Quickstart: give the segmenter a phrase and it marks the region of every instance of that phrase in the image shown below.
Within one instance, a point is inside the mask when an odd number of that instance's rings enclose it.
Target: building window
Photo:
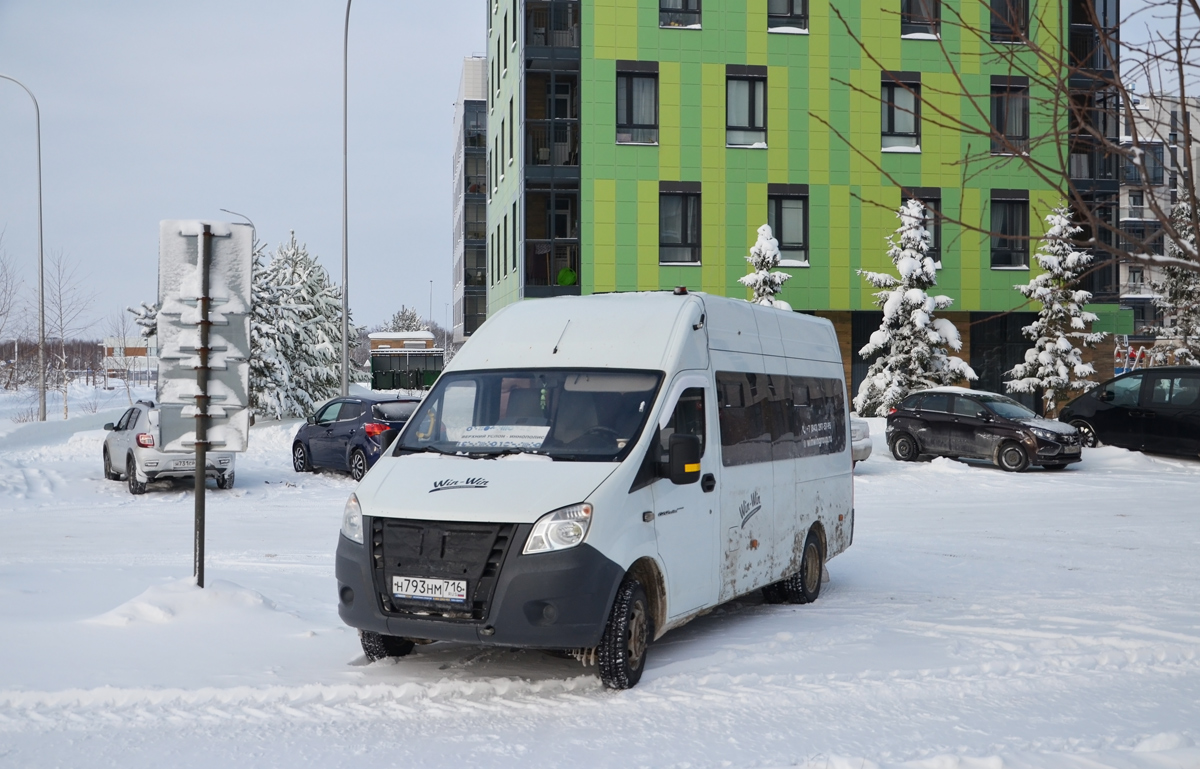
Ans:
[[[1140,185],[1147,183],[1151,186],[1160,186],[1164,184],[1165,169],[1164,158],[1164,144],[1141,144],[1140,148],[1144,161],[1146,177],[1144,181],[1141,172],[1131,157],[1126,156],[1123,169],[1123,180],[1124,184]]]
[[[516,271],[518,267],[519,222],[517,211],[517,203],[515,200],[512,204],[512,264],[513,270]]]
[[[1003,268],[1027,268],[1029,264],[1029,225],[1028,200],[1000,199],[993,197],[991,204],[991,265],[992,269]]]
[[[658,101],[658,83],[656,74],[617,73],[617,94],[616,141],[620,143],[649,144],[657,143]]]
[[[701,23],[701,17],[700,0],[659,0],[660,8],[660,27],[680,27],[699,28]]]
[[[991,24],[990,37],[993,42],[1021,42],[1027,38],[1028,28],[1028,14],[1026,0],[991,0]]]
[[[936,36],[939,32],[940,0],[901,0],[901,35],[927,34]]]
[[[779,245],[782,266],[805,266],[809,265],[808,254],[808,197],[775,195],[769,195],[768,200],[768,223]]]
[[[1029,147],[1029,86],[999,85],[993,84],[991,94],[992,129],[991,150],[992,154],[1012,154],[1028,152]]]
[[[1141,288],[1144,284],[1144,271],[1142,267],[1134,267],[1130,266],[1128,272],[1130,286]]]
[[[1157,255],[1164,255],[1165,236],[1158,222],[1140,221],[1126,221],[1121,226],[1123,237],[1123,249],[1131,253]]]
[[[465,215],[464,219],[465,227],[465,238],[469,240],[483,240],[486,236],[486,206],[483,202],[469,201],[464,205]]]
[[[920,120],[919,116],[920,100],[920,83],[884,82],[882,86],[881,107],[882,145],[883,149],[920,149]]]
[[[808,30],[808,0],[768,0],[767,7],[767,13],[768,29],[797,30]]]
[[[727,77],[727,146],[766,146],[766,78]]]
[[[508,217],[506,214],[502,221],[501,240],[502,245],[501,252],[501,256],[503,267],[502,274],[507,277],[509,264],[508,253]]]
[[[699,264],[701,260],[701,236],[700,197],[699,193],[676,192],[660,192],[660,263],[688,263]]]

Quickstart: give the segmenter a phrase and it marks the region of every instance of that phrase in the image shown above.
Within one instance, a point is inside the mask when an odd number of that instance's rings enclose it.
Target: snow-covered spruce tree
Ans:
[[[397,311],[381,330],[388,332],[407,332],[418,331],[428,328],[416,309],[402,305],[401,309]]]
[[[1034,346],[1025,352],[1025,361],[1008,372],[1010,380],[1004,383],[1010,393],[1041,393],[1046,416],[1054,417],[1059,406],[1073,394],[1096,386],[1086,378],[1094,375],[1094,367],[1082,360],[1082,348],[1098,343],[1106,334],[1087,332],[1087,326],[1098,318],[1083,308],[1091,298],[1091,293],[1078,288],[1080,279],[1093,260],[1092,254],[1075,250],[1071,240],[1082,230],[1071,222],[1071,211],[1062,204],[1046,217],[1049,228],[1035,256],[1037,263],[1044,271],[1031,279],[1028,284],[1014,286],[1022,295],[1042,305],[1037,320],[1022,329],[1025,336],[1034,342]]]
[[[134,316],[134,322],[139,328],[139,333],[142,338],[148,338],[157,334],[157,319],[160,306],[159,302],[151,303],[142,302],[139,308],[127,307],[126,310]]]
[[[251,327],[251,408],[267,419],[309,415],[318,404],[337,393],[340,385],[341,298],[339,288],[331,283],[328,274],[296,239],[293,231],[287,244],[280,245],[268,263],[260,251],[256,252],[253,285],[254,303]]]
[[[752,301],[759,304],[790,310],[790,305],[774,298],[780,291],[783,283],[793,277],[787,273],[770,271],[779,265],[780,257],[778,242],[773,236],[772,230],[768,224],[764,224],[757,229],[758,238],[749,255],[745,259],[753,267],[753,272],[739,279],[739,282],[753,290],[754,294]]]
[[[927,254],[931,237],[923,225],[926,210],[919,200],[908,200],[898,212],[901,224],[889,241],[888,255],[897,268],[899,278],[889,274],[858,271],[871,285],[882,290],[876,293],[876,303],[883,311],[883,323],[858,354],[870,359],[882,350],[887,353],[873,362],[854,400],[855,411],[864,416],[883,416],[912,391],[976,379],[976,373],[960,358],[947,354],[947,349],[961,350],[960,334],[948,319],[935,317],[935,312],[950,307],[954,301],[947,296],[930,296],[926,291],[936,285],[936,264]]]
[[[1151,353],[1153,365],[1195,365],[1200,364],[1200,273],[1176,267],[1166,267],[1161,281],[1151,281],[1151,289],[1156,296],[1154,303],[1164,317],[1165,325],[1155,330],[1163,340],[1153,348]],[[1197,233],[1193,230],[1190,206],[1186,201],[1180,201],[1172,210],[1173,225],[1186,243],[1169,241],[1168,255],[1186,260],[1196,251]]]

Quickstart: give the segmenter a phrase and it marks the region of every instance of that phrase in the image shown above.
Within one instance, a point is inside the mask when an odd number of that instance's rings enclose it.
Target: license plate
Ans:
[[[195,460],[177,460],[174,464],[175,467],[180,468],[195,468]]]
[[[429,579],[425,578],[393,576],[393,595],[397,598],[436,601],[465,602],[467,598],[467,581],[461,580]]]
[[[1080,447],[1076,446],[1068,446],[1063,449],[1065,454],[1080,454]]]

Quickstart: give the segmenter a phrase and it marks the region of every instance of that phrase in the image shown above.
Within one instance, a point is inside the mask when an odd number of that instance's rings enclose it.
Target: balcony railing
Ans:
[[[1070,65],[1079,69],[1099,71],[1113,70],[1114,53],[1116,45],[1115,41],[1110,37],[1106,45],[1098,31],[1090,25],[1072,25],[1069,38]]]
[[[465,231],[464,235],[467,240],[485,240],[487,236],[486,233],[486,222],[477,222],[467,221],[465,224]]]
[[[1116,165],[1114,156],[1097,147],[1089,150],[1077,151],[1072,151],[1069,157],[1069,170],[1070,178],[1074,180],[1112,180],[1116,178]]]
[[[527,120],[526,125],[527,144],[526,161],[527,165],[540,166],[579,166],[579,126],[577,120]]]
[[[527,2],[527,14],[526,45],[542,47],[580,48],[580,11],[578,2],[565,2],[561,0],[557,2]]]
[[[464,286],[486,286],[486,270],[481,268],[464,268]]]
[[[526,240],[525,286],[543,286],[566,287],[579,285],[580,251],[578,240]]]
[[[486,194],[486,175],[480,174],[478,175],[465,175],[464,180],[464,192],[467,194]]]

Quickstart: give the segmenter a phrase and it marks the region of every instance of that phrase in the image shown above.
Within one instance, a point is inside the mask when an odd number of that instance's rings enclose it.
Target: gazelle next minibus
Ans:
[[[605,686],[625,689],[638,683],[651,641],[722,603],[760,588],[768,602],[808,603],[819,595],[824,563],[852,544],[854,519],[847,397],[838,344],[830,321],[783,310],[678,289],[673,293],[630,293],[542,299],[511,304],[486,322],[454,358],[407,424],[347,501],[336,557],[340,617],[359,631],[368,659],[405,656],[418,643],[439,640],[563,651],[596,666]]]

